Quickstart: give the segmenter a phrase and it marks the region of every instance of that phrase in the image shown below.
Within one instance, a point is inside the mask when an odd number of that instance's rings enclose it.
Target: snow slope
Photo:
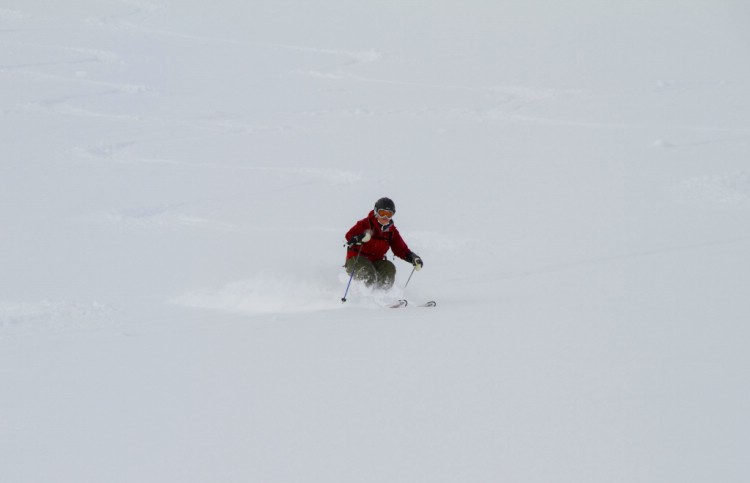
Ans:
[[[750,355],[750,296],[750,64],[748,58],[750,7],[743,1],[682,2],[508,1],[359,2],[136,0],[5,1],[0,8],[0,227],[0,475],[8,482],[681,482],[745,483],[750,477]],[[383,195],[397,201],[396,225],[426,266],[392,295],[440,302],[436,309],[383,310],[358,286],[343,306],[343,234]],[[398,287],[404,284],[411,268],[399,260]]]

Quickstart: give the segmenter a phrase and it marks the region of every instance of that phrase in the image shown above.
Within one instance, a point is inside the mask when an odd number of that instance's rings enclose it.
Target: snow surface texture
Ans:
[[[632,2],[568,1],[346,1],[5,0],[0,8],[0,116],[2,140],[0,182],[0,480],[11,482],[592,482],[750,482],[750,296],[750,28],[750,8],[745,0]],[[376,296],[356,286],[344,305],[343,234],[384,195],[397,202],[396,224],[426,266],[402,289],[411,268],[401,260],[393,297],[439,301],[437,309],[381,310]]]

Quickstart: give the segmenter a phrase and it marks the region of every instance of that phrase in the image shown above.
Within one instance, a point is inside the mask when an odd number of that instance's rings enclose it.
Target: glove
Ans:
[[[371,237],[371,231],[367,230],[365,233],[358,235],[353,236],[346,242],[349,247],[361,245],[370,241]]]
[[[414,267],[414,269],[418,271],[422,269],[423,265],[423,260],[416,254],[412,252],[409,254],[409,258],[408,260]]]

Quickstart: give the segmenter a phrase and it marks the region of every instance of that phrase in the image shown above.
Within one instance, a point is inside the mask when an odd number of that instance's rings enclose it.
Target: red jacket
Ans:
[[[389,248],[391,249],[396,256],[408,261],[408,257],[411,252],[392,221],[384,227],[378,222],[372,210],[367,217],[359,221],[346,233],[345,238],[348,241],[352,236],[364,234],[367,230],[371,230],[372,236],[370,241],[361,245],[361,255],[372,261],[382,260],[386,258],[386,254]],[[356,245],[348,248],[346,258],[356,257],[360,247]]]

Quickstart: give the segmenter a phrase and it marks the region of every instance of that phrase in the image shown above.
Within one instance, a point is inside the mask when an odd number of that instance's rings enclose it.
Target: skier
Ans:
[[[423,267],[423,262],[421,258],[409,249],[393,222],[393,217],[396,211],[394,202],[385,196],[376,201],[374,208],[367,217],[357,222],[345,235],[347,242],[347,252],[345,266],[346,272],[367,285],[382,289],[389,289],[395,281],[396,267],[392,262],[385,258],[389,247],[395,255],[412,264],[417,271]]]

